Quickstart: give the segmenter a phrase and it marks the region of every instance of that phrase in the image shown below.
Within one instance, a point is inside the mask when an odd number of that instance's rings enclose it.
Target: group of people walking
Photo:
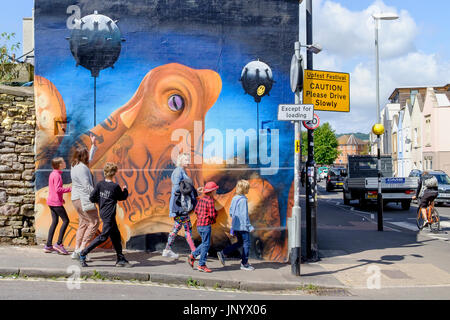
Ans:
[[[71,173],[72,187],[64,188],[62,178],[62,171],[67,167],[63,158],[53,158],[52,163],[53,170],[49,177],[49,192],[47,201],[52,217],[52,223],[49,229],[48,238],[44,249],[45,253],[57,252],[64,255],[69,255],[63,244],[64,235],[70,221],[64,206],[63,194],[71,191],[71,200],[78,213],[79,223],[76,235],[75,249],[72,254],[72,259],[79,260],[82,267],[87,267],[87,256],[90,252],[110,238],[117,255],[116,267],[131,267],[122,252],[121,236],[116,221],[116,202],[126,200],[128,196],[128,191],[126,186],[121,187],[112,181],[118,170],[117,164],[107,162],[103,170],[105,179],[94,186],[94,180],[88,164],[93,158],[97,149],[95,137],[91,136],[92,145],[89,152],[86,147],[80,147],[75,150],[71,160]],[[176,167],[171,176],[172,185],[169,216],[174,219],[174,226],[169,234],[166,246],[162,253],[164,257],[178,258],[180,256],[172,251],[172,246],[179,231],[184,228],[186,240],[191,252],[188,256],[187,262],[194,269],[195,262],[198,258],[197,270],[203,272],[212,272],[206,265],[212,230],[211,226],[216,222],[217,212],[214,198],[219,187],[214,181],[207,182],[204,187],[195,188],[192,180],[185,171],[190,162],[189,154],[180,154],[177,159]],[[254,229],[250,222],[248,211],[248,203],[246,195],[251,187],[247,180],[240,180],[236,186],[236,194],[232,201],[229,214],[232,218],[232,226],[229,233],[237,238],[236,242],[216,254],[220,262],[225,266],[226,256],[243,246],[240,269],[250,271],[255,269],[248,262],[250,247],[250,234]],[[192,227],[190,215],[193,211],[197,216],[196,226],[202,242],[197,248],[192,237]],[[57,242],[53,246],[53,237],[60,218],[62,222]],[[102,220],[103,225],[101,234],[93,240],[99,226],[99,215]],[[198,192],[202,194],[199,198]]]

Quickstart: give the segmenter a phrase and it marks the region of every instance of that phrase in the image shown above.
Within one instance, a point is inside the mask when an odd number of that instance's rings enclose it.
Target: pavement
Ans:
[[[320,185],[317,222],[318,228],[319,261],[302,263],[300,278],[291,274],[290,264],[250,259],[250,263],[255,267],[255,271],[244,271],[239,269],[240,259],[228,259],[226,266],[222,266],[216,257],[208,257],[207,265],[214,272],[204,273],[192,269],[187,263],[187,255],[182,253],[178,259],[162,257],[160,252],[124,251],[126,258],[133,264],[132,268],[115,268],[115,254],[112,250],[96,249],[89,256],[90,260],[88,268],[79,269],[79,264],[69,256],[43,253],[43,245],[31,247],[0,246],[0,277],[11,275],[22,277],[69,277],[80,271],[80,277],[102,278],[116,280],[137,280],[145,282],[180,285],[197,285],[214,288],[228,288],[253,292],[295,291],[299,289],[308,290],[321,295],[339,295],[350,296],[361,290],[424,288],[437,287],[450,289],[450,262],[449,255],[450,243],[447,236],[430,237],[425,233],[412,230],[385,221],[384,232],[377,231],[376,216],[372,219],[371,213],[363,212],[341,205],[338,199],[343,199],[340,193],[327,193]],[[302,221],[305,222],[305,208],[302,207]],[[447,235],[449,230],[443,227],[442,234]],[[304,253],[305,244],[303,240],[302,248]],[[305,229],[302,233],[304,241]]]

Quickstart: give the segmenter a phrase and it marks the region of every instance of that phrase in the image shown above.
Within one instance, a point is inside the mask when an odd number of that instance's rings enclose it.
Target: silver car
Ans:
[[[429,173],[437,178],[438,184],[438,188],[439,194],[435,201],[435,203],[450,203],[450,178],[445,172],[441,171],[431,171]]]
[[[435,176],[438,182],[438,192],[439,192],[438,196],[435,200],[436,205],[437,204],[444,203],[450,203],[450,179],[448,175],[443,171],[435,170],[436,171],[431,171],[425,170],[431,175]],[[409,176],[412,177],[416,177],[420,178],[423,172],[420,170],[416,169],[412,170]]]

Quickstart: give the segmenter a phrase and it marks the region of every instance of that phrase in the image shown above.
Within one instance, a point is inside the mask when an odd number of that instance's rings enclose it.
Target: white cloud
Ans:
[[[350,72],[350,113],[318,112],[322,122],[329,122],[338,133],[362,131],[369,132],[376,119],[376,88],[375,65],[374,28],[372,14],[382,12],[395,12],[401,17],[394,21],[382,21],[379,32],[380,54],[380,107],[383,108],[389,96],[395,88],[409,86],[425,86],[442,85],[450,83],[450,61],[443,61],[438,54],[419,52],[414,46],[419,32],[416,23],[407,11],[388,6],[378,0],[364,10],[358,11],[352,11],[333,1],[326,1],[318,0],[313,2],[314,43],[320,44],[324,49],[320,54],[314,56],[314,69],[346,72]],[[302,5],[302,25],[305,20],[304,5]],[[301,39],[306,39],[304,33]]]
[[[325,50],[342,57],[347,58],[363,56],[374,53],[375,24],[371,14],[383,12],[392,12],[398,14],[400,19],[392,21],[380,21],[379,35],[380,49],[380,56],[388,58],[397,57],[415,50],[414,41],[418,31],[416,24],[412,18],[406,10],[401,10],[400,13],[393,7],[386,6],[382,1],[376,1],[370,6],[364,10],[360,11],[352,11],[333,1],[316,1],[313,9],[314,41],[320,44]]]

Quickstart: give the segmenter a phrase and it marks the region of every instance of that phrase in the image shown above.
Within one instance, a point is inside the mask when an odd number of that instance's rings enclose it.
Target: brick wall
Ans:
[[[35,244],[34,211],[35,194],[34,190],[33,175],[35,167],[34,159],[35,118],[34,95],[33,88],[9,87],[0,85],[0,243],[17,244]]]

